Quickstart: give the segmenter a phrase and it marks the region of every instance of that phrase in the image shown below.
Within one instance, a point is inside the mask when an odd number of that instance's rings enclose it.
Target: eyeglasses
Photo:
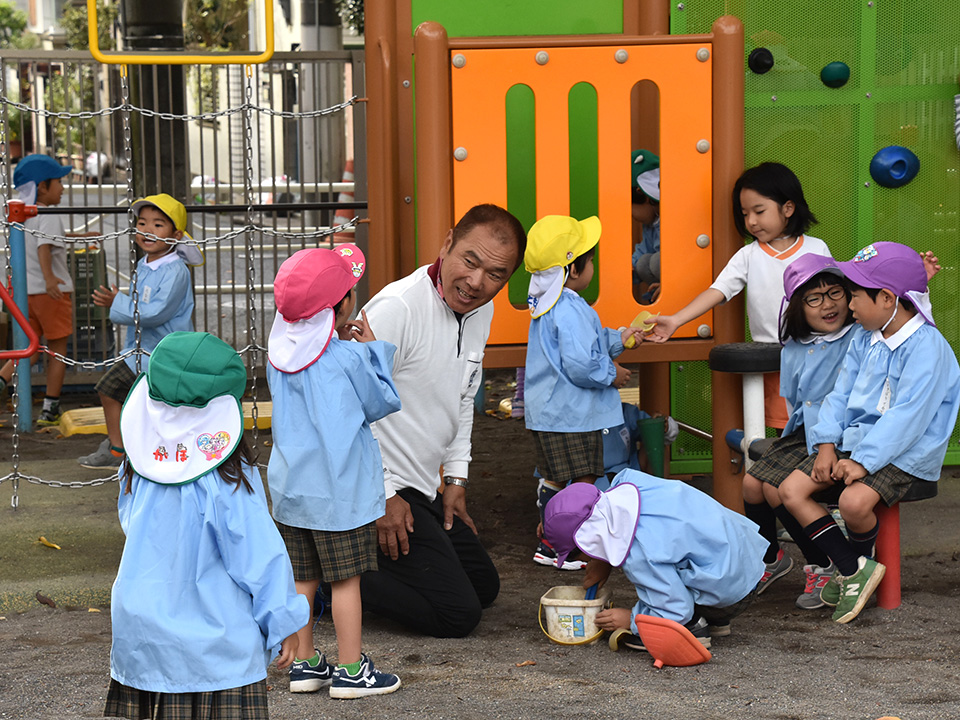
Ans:
[[[803,297],[803,301],[806,305],[812,308],[820,306],[826,297],[832,300],[837,301],[846,296],[846,292],[844,288],[840,286],[834,286],[825,292],[812,292]]]

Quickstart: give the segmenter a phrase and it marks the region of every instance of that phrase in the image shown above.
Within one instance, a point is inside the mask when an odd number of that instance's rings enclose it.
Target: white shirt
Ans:
[[[459,318],[444,302],[427,272],[429,267],[424,265],[408,276],[385,287],[364,307],[371,328],[378,340],[386,340],[397,347],[393,365],[393,379],[401,401],[401,410],[373,423],[372,429],[379,443],[384,464],[385,493],[388,500],[400,489],[414,488],[432,501],[440,482],[440,465],[446,475],[466,478],[471,455],[471,438],[475,396],[482,379],[482,362],[493,314],[492,302]]]
[[[43,294],[47,292],[45,280],[39,263],[38,248],[42,245],[51,245],[52,273],[62,281],[58,286],[63,293],[73,292],[74,286],[67,262],[65,241],[36,236],[30,230],[38,230],[48,235],[63,236],[65,233],[62,221],[59,215],[41,214],[27,219],[24,223],[25,254],[27,273],[27,291],[29,295]],[[47,207],[39,203],[37,207]]]
[[[779,339],[778,325],[781,300],[784,294],[783,283],[783,274],[789,264],[803,255],[810,253],[833,257],[823,240],[809,236],[800,236],[794,244],[779,253],[767,244],[754,241],[741,248],[728,262],[710,287],[722,293],[727,301],[747,287],[747,312],[752,340],[756,342],[778,343]]]

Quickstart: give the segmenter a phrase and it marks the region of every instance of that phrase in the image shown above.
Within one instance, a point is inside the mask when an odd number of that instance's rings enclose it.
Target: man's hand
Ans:
[[[108,287],[102,285],[92,293],[92,298],[95,305],[101,307],[111,307],[115,296],[119,293],[117,286],[115,285]]]
[[[619,629],[629,629],[630,625],[632,610],[627,608],[608,608],[598,613],[595,619],[595,623],[597,627],[603,630],[612,631]]]
[[[459,517],[477,536],[478,532],[474,523],[466,510],[466,489],[460,486],[447,484],[444,488],[442,499],[444,514],[444,529],[448,530],[452,529],[454,516]]]
[[[811,479],[815,482],[823,484],[832,484],[834,481],[833,475],[834,469],[837,463],[837,457],[834,444],[822,444],[818,446],[818,453],[811,472]]]
[[[587,589],[598,584],[598,588],[603,586],[607,580],[611,571],[611,565],[603,560],[592,558],[587,561],[585,572],[585,576],[582,585],[583,588]]]
[[[376,521],[379,545],[382,551],[393,560],[397,560],[401,552],[404,556],[409,553],[409,546],[408,533],[412,533],[414,529],[413,517],[408,503],[399,495],[395,495],[386,500],[386,510],[384,515]]]
[[[835,464],[832,475],[833,479],[838,482],[842,481],[846,485],[850,485],[854,482],[863,478],[868,474],[866,468],[859,463],[850,459],[842,459]]]
[[[299,641],[296,633],[295,633],[282,640],[280,652],[276,660],[276,664],[279,669],[284,669],[292,664],[296,656],[299,645]]]

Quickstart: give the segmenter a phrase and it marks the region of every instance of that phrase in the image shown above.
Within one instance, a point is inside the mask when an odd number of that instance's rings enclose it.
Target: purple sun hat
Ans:
[[[798,288],[820,273],[827,272],[843,277],[843,273],[838,264],[834,259],[828,256],[809,253],[798,258],[788,265],[783,274],[784,296],[788,302]]]
[[[569,554],[578,548],[575,539],[575,534],[580,527],[591,515],[602,493],[593,484],[584,482],[572,483],[548,501],[544,514],[543,536],[553,547],[557,553],[556,566],[562,567]]]
[[[888,290],[901,299],[910,300],[927,323],[935,326],[928,291],[927,276],[923,261],[919,253],[908,246],[893,242],[876,242],[860,250],[852,260],[839,263],[840,269],[850,281],[864,288]]]

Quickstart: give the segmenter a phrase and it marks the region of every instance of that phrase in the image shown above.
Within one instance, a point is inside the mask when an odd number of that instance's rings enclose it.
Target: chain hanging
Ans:
[[[251,380],[250,392],[252,403],[252,431],[254,458],[255,463],[259,458],[257,386],[257,370],[260,360],[260,349],[257,339],[257,331],[255,293],[256,268],[254,262],[254,236],[255,232],[253,202],[253,145],[252,104],[254,79],[252,66],[246,65],[246,101],[244,108],[245,175],[246,223],[249,229],[246,235],[247,275],[247,305],[248,323],[247,334]]]
[[[136,269],[137,265],[136,242],[136,218],[133,208],[134,198],[133,175],[132,136],[129,107],[129,87],[128,68],[123,64],[120,68],[121,94],[124,111],[122,115],[124,151],[126,166],[126,191],[129,244],[130,284],[130,293],[133,305],[135,366],[134,371],[138,376],[141,371],[141,327],[139,305],[138,280]]]

